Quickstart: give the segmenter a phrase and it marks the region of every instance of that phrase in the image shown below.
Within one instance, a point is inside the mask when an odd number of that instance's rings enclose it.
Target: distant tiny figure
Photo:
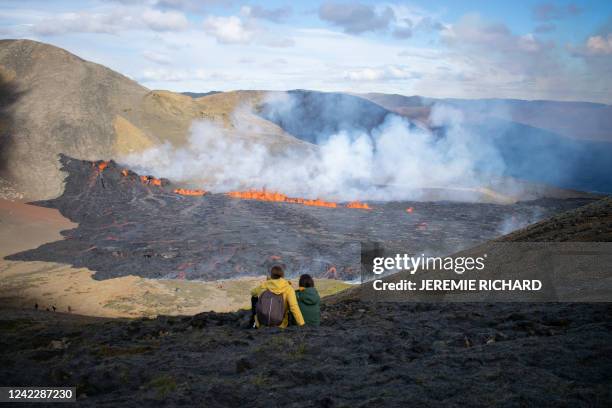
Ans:
[[[56,310],[56,308],[53,304],[52,309],[54,313]]]
[[[72,306],[68,305],[67,309],[70,314],[72,311],[71,307]]]
[[[270,278],[251,291],[253,312],[253,319],[257,328],[264,326],[286,328],[289,321],[289,312],[290,310],[297,324],[301,326],[305,324],[296,299],[296,295],[290,283],[284,277],[284,269],[280,266],[276,265],[271,268],[270,273]]]
[[[299,284],[299,289],[296,290],[296,296],[299,307],[304,320],[307,325],[320,326],[320,296],[314,286],[315,286],[313,278],[307,274],[300,275]]]
[[[34,308],[36,310],[38,310],[39,306],[38,303],[35,303]]]

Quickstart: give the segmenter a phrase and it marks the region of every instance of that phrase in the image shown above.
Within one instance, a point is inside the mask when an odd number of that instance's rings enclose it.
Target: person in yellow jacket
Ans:
[[[289,310],[293,314],[295,321],[299,326],[303,326],[305,323],[295,295],[295,291],[288,280],[284,279],[284,272],[281,266],[275,266],[271,268],[270,278],[252,290],[251,294],[253,298],[259,298],[265,291],[269,291],[276,295],[282,295],[284,306],[284,317],[281,324],[277,327],[286,328],[288,325],[289,320],[288,316]],[[257,327],[260,327],[260,323],[255,315],[255,323]]]

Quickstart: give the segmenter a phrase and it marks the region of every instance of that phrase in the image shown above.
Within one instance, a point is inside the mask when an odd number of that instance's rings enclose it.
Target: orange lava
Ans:
[[[414,209],[413,207],[410,207],[406,209],[406,212],[409,213],[413,213]]]
[[[288,197],[284,194],[277,192],[262,190],[257,190],[253,189],[246,191],[232,191],[225,194],[233,198],[256,200],[264,201],[281,202],[306,205],[307,206],[312,206],[332,208],[339,208],[338,203],[326,201],[319,199],[309,199]],[[366,203],[362,203],[358,201],[353,201],[346,204],[346,208],[361,209],[371,210],[372,208]]]
[[[156,186],[160,186],[162,185],[161,180],[151,176],[140,176],[140,179],[143,184],[153,185]]]
[[[196,190],[188,189],[178,188],[174,190],[174,193],[182,195],[191,196],[202,196],[206,194],[206,191],[202,190]]]
[[[338,203],[323,201],[325,200],[315,199],[293,198],[277,192],[272,192],[264,190],[249,190],[247,191],[236,191],[228,192],[227,195],[233,198],[247,199],[265,201],[282,202],[321,207],[336,208]]]
[[[101,172],[106,168],[108,167],[109,163],[110,162],[104,161],[103,161],[98,164],[98,168],[99,172]]]
[[[358,201],[352,201],[354,202],[349,202],[346,206],[347,208],[364,209],[368,210],[373,209],[366,203],[362,203]]]
[[[129,174],[129,173],[127,169],[123,169],[125,170],[121,170],[123,171],[121,172],[123,176],[127,177]]]

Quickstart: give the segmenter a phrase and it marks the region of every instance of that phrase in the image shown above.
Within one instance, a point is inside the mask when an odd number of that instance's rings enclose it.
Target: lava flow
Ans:
[[[271,192],[264,190],[250,190],[246,191],[236,191],[228,192],[227,195],[233,198],[267,201],[282,202],[306,205],[307,206],[312,206],[334,208],[338,206],[336,202],[330,202],[318,199],[313,199],[293,198],[277,192]]]
[[[354,202],[349,202],[346,206],[347,208],[362,209],[371,210],[372,208],[366,203],[362,203],[358,201],[352,201]]]
[[[232,191],[225,194],[233,198],[256,200],[264,201],[283,202],[311,206],[333,208],[339,207],[338,203],[315,199],[309,199],[288,197],[284,194],[276,192],[272,192],[264,190]],[[371,210],[372,208],[366,203],[362,203],[358,201],[353,201],[346,204],[346,208]]]
[[[197,190],[188,189],[178,188],[173,190],[173,192],[180,195],[193,196],[202,196],[206,194],[206,191],[202,190]]]
[[[161,180],[156,178],[152,176],[140,176],[140,179],[143,184],[153,185],[158,186],[162,186],[162,184]]]

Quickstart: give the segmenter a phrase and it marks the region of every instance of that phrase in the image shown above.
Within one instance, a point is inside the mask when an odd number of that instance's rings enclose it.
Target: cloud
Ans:
[[[118,12],[102,13],[74,12],[63,13],[53,17],[45,18],[32,26],[32,31],[37,34],[46,35],[57,35],[72,32],[83,32],[98,33],[115,34],[131,24],[134,25],[134,21],[133,16],[127,15]]]
[[[232,5],[233,1],[223,0],[120,0],[123,1],[145,1],[154,3],[156,7],[164,9],[173,9],[194,12],[201,12],[205,11],[206,7],[219,5],[228,7]]]
[[[156,31],[179,31],[187,29],[189,25],[189,22],[183,13],[176,11],[163,11],[151,9],[147,9],[142,16],[144,23],[150,28]]]
[[[612,55],[612,33],[607,35],[607,37],[600,35],[592,36],[587,39],[586,46],[586,50],[589,55]]]
[[[612,56],[612,17],[610,17],[602,26],[586,38],[584,44],[577,46],[569,45],[567,46],[568,50],[572,55],[577,56],[594,59],[601,59],[601,57],[608,57]]]
[[[237,16],[220,17],[214,16],[209,16],[204,22],[204,30],[210,35],[216,38],[219,43],[226,44],[247,44],[253,41],[256,33],[255,29],[249,27]]]
[[[378,81],[401,80],[413,79],[418,78],[418,75],[406,67],[400,67],[391,65],[377,68],[365,68],[346,71],[344,74],[344,78],[353,81]]]
[[[492,23],[484,21],[479,15],[471,14],[463,17],[456,23],[444,29],[441,34],[444,42],[449,45],[463,50],[467,52],[474,51],[491,55],[503,55],[513,58],[529,54],[532,59],[554,47],[554,44],[550,42],[543,42],[539,40],[531,34],[519,35],[513,34],[506,25],[499,23]]]
[[[535,6],[532,10],[532,14],[534,19],[538,21],[547,21],[563,19],[569,17],[578,15],[582,13],[582,8],[573,4],[569,4],[564,6],[558,5],[551,3],[543,3]]]
[[[416,30],[433,31],[440,31],[446,28],[444,24],[436,20],[431,17],[427,16],[428,17],[422,17],[414,26]]]
[[[583,87],[605,103],[610,103],[610,95],[612,95],[612,18],[611,18],[597,30],[586,38],[584,42],[578,46],[568,44],[567,49],[573,57],[580,58],[585,70],[580,78],[583,82]]]
[[[388,29],[395,16],[393,10],[389,7],[385,7],[381,9],[359,3],[355,4],[333,3],[329,2],[321,5],[318,12],[319,18],[332,24],[341,27],[346,33],[355,34],[359,34],[370,31],[378,31]]]
[[[253,9],[244,7],[241,11],[241,16],[210,16],[205,19],[204,24],[204,29],[206,33],[214,37],[220,44],[248,44],[255,43],[270,47],[281,48],[293,46],[295,43],[293,39],[275,33],[271,33],[264,27],[259,24],[255,18],[251,15]]]
[[[216,74],[209,74],[205,71],[201,69],[190,70],[178,69],[157,68],[153,69],[145,69],[138,80],[144,82],[180,82],[192,80],[206,80],[220,76]]]
[[[153,51],[145,51],[142,53],[143,57],[152,62],[154,62],[161,65],[166,65],[171,63],[171,60],[169,56],[165,54]]]
[[[441,31],[441,41],[448,46],[451,53],[448,58],[454,60],[452,64],[458,68],[454,77],[445,79],[456,81],[463,93],[480,93],[487,89],[486,93],[514,97],[521,95],[531,95],[530,98],[557,98],[562,94],[568,95],[581,87],[573,79],[572,67],[562,61],[559,51],[552,40],[543,40],[530,33],[524,34],[514,33],[504,24],[484,20],[478,14],[468,14]],[[433,82],[429,81],[429,86],[433,86]]]
[[[262,40],[261,42],[262,44],[270,47],[281,48],[291,47],[295,45],[295,41],[293,39],[284,37],[275,37],[269,36],[269,37]]]
[[[393,36],[400,39],[410,38],[412,36],[413,32],[412,27],[398,27],[393,30]]]
[[[258,5],[252,6],[246,6],[242,7],[241,12],[243,14],[251,17],[270,21],[276,23],[281,23],[287,20],[291,16],[292,12],[292,7],[286,6],[274,9],[268,9]]]
[[[102,12],[92,12],[84,11],[63,13],[42,19],[32,25],[32,31],[37,34],[46,35],[58,35],[68,33],[94,33],[117,34],[123,31],[149,29],[156,31],[181,31],[188,28],[189,22],[182,13],[175,11],[164,12],[159,10],[118,7]]]

